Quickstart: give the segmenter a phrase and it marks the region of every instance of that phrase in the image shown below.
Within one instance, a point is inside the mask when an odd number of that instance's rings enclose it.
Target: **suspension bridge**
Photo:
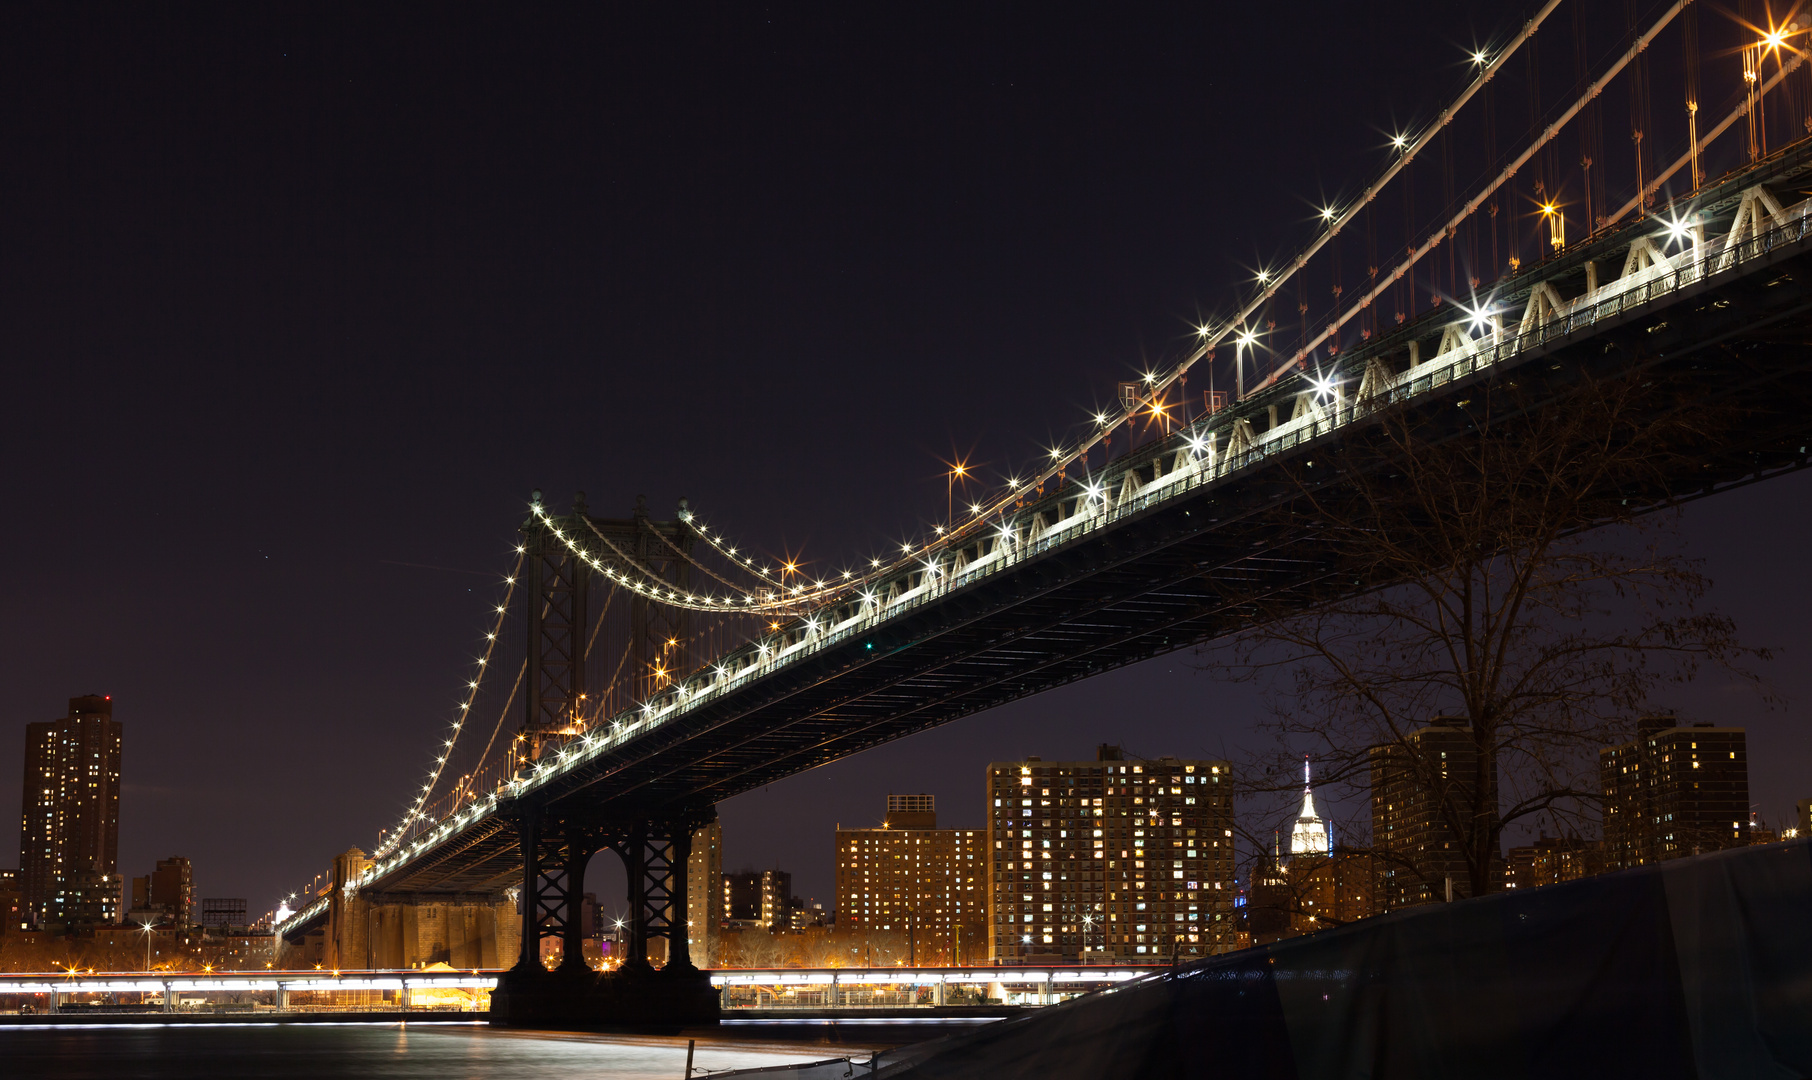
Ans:
[[[1610,53],[1594,59],[1583,46],[1559,96],[1530,60],[1554,0],[1496,48],[1477,52],[1462,91],[1421,132],[1392,135],[1387,160],[1358,198],[1321,210],[1322,226],[1297,255],[1260,271],[1235,312],[1201,326],[1183,357],[1120,387],[1119,399],[1038,464],[892,554],[817,577],[735,543],[684,505],[663,521],[639,504],[628,518],[594,516],[581,494],[564,507],[535,492],[466,697],[401,821],[368,856],[350,852],[275,921],[279,936],[298,943],[317,933],[331,967],[381,967],[374,910],[414,904],[490,905],[510,920],[520,959],[499,985],[493,1015],[510,1023],[642,1022],[715,1016],[716,997],[692,963],[685,927],[689,846],[717,802],[863,750],[1094,674],[1228,635],[1245,625],[1235,597],[1262,593],[1279,605],[1310,605],[1353,585],[1330,577],[1334,540],[1281,526],[1275,508],[1301,496],[1300,468],[1377,428],[1386,414],[1419,416],[1466,438],[1468,407],[1514,387],[1523,407],[1566,409],[1588,382],[1640,372],[1685,379],[1746,418],[1740,431],[1635,498],[1663,506],[1805,467],[1812,438],[1812,198],[1812,72],[1799,23],[1718,26],[1733,47],[1702,60],[1693,6],[1674,2],[1627,26]],[[579,913],[588,859],[608,847],[622,857],[629,876],[629,960],[609,977],[584,967]],[[1381,259],[1376,236],[1393,222],[1392,193],[1439,158],[1444,188],[1453,188],[1453,155],[1469,147],[1483,162],[1476,184],[1420,217],[1404,197],[1400,254]],[[1603,146],[1603,95],[1614,82],[1629,83],[1635,153],[1622,206]],[[1683,38],[1685,107],[1673,127],[1647,121],[1664,34]],[[1530,122],[1518,147],[1495,146],[1518,55]],[[1719,108],[1702,107],[1701,68],[1728,80]],[[1308,278],[1319,273],[1333,305],[1311,325]],[[539,962],[544,938],[561,942],[561,965],[551,973]],[[1278,330],[1279,307],[1294,297],[1300,328]],[[1188,394],[1217,375],[1233,394]],[[994,879],[1036,870],[996,859]],[[1579,147],[1581,167],[1560,164],[1562,145]],[[646,957],[653,940],[666,941],[658,973]],[[1670,139],[1680,150],[1671,163],[1655,159]],[[1466,109],[1486,114],[1465,136]]]

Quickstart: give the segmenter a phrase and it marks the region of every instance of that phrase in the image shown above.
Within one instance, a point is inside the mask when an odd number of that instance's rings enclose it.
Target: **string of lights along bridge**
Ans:
[[[403,881],[428,859],[462,889],[507,881],[510,844],[497,821],[518,806],[576,799],[706,803],[1047,686],[1227,632],[1209,588],[1187,593],[1236,515],[1224,512],[1284,463],[1372,422],[1383,407],[1431,408],[1469,385],[1542,358],[1547,371],[1577,343],[1775,269],[1803,241],[1808,205],[1791,194],[1811,155],[1812,75],[1804,16],[1784,22],[1680,1],[1632,16],[1549,0],[1515,30],[1455,57],[1459,86],[1425,124],[1381,134],[1376,170],[1350,197],[1315,207],[1295,253],[1254,268],[1224,312],[1190,329],[1180,355],[1119,385],[1117,395],[1020,471],[956,506],[955,487],[982,483],[965,462],[951,464],[951,518],[834,570],[810,574],[797,560],[768,558],[682,502],[672,519],[595,517],[580,495],[566,513],[536,492],[456,708],[418,789],[346,891]],[[321,919],[333,887],[328,874],[289,898],[277,921],[283,933]],[[1018,614],[985,645],[961,635],[1009,610]],[[1108,626],[1096,640],[1066,622],[1087,617]]]

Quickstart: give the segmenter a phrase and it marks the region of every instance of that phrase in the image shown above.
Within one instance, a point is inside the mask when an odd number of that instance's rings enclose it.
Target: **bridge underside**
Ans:
[[[1244,625],[1226,596],[1260,594],[1303,604],[1350,584],[1325,581],[1334,554],[1320,539],[1279,526],[1275,506],[1301,492],[1277,464],[1312,459],[1365,428],[1351,424],[1102,529],[983,578],[695,707],[534,791],[535,805],[606,823],[697,809],[880,744],[1070,682],[1228,635]],[[1640,496],[1656,503],[1694,498],[1805,466],[1812,433],[1812,263],[1804,240],[1727,272],[1453,382],[1415,407],[1462,438],[1468,423],[1454,404],[1517,383],[1519,398],[1562,408],[1581,381],[1643,370],[1692,382],[1706,404],[1721,403],[1743,419],[1713,451],[1677,468],[1666,487]],[[488,891],[521,879],[516,826],[496,816],[471,823],[381,878],[390,891]]]

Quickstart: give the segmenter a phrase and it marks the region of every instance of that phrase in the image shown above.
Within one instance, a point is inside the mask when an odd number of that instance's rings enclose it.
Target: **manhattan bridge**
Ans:
[[[1331,577],[1334,541],[1310,528],[1282,530],[1275,509],[1303,496],[1297,466],[1337,453],[1393,415],[1421,417],[1462,440],[1475,430],[1467,412],[1513,391],[1519,408],[1573,409],[1591,382],[1642,374],[1691,382],[1702,402],[1746,417],[1722,444],[1632,498],[1658,508],[1805,467],[1812,433],[1812,79],[1810,18],[1743,17],[1676,1],[1589,39],[1596,24],[1550,0],[1526,23],[1470,56],[1458,91],[1426,125],[1387,134],[1381,162],[1358,196],[1320,208],[1314,236],[1293,256],[1257,270],[1241,298],[1199,328],[1183,355],[1121,387],[1114,407],[921,538],[818,578],[760,553],[687,507],[658,518],[639,500],[629,516],[598,516],[584,499],[532,495],[467,689],[399,823],[386,828],[369,858],[344,856],[275,925],[287,941],[322,933],[331,967],[374,967],[373,909],[388,904],[490,905],[515,920],[521,947],[494,1000],[494,1016],[512,1023],[716,1016],[715,998],[689,954],[685,923],[689,847],[720,801],[862,751],[1074,680],[1223,637],[1246,625],[1233,597],[1261,592],[1281,608],[1308,605],[1355,586]],[[606,848],[622,859],[629,883],[627,962],[602,977],[583,964],[579,913],[588,861]],[[562,945],[555,971],[540,963],[547,938]],[[658,972],[647,959],[656,938],[667,946]]]

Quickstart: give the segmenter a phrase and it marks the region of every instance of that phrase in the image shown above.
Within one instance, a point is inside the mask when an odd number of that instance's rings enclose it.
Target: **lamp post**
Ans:
[[[145,962],[145,970],[148,974],[151,970],[151,947],[154,923],[150,921],[142,921],[141,926],[141,932],[145,938],[146,957]]]

